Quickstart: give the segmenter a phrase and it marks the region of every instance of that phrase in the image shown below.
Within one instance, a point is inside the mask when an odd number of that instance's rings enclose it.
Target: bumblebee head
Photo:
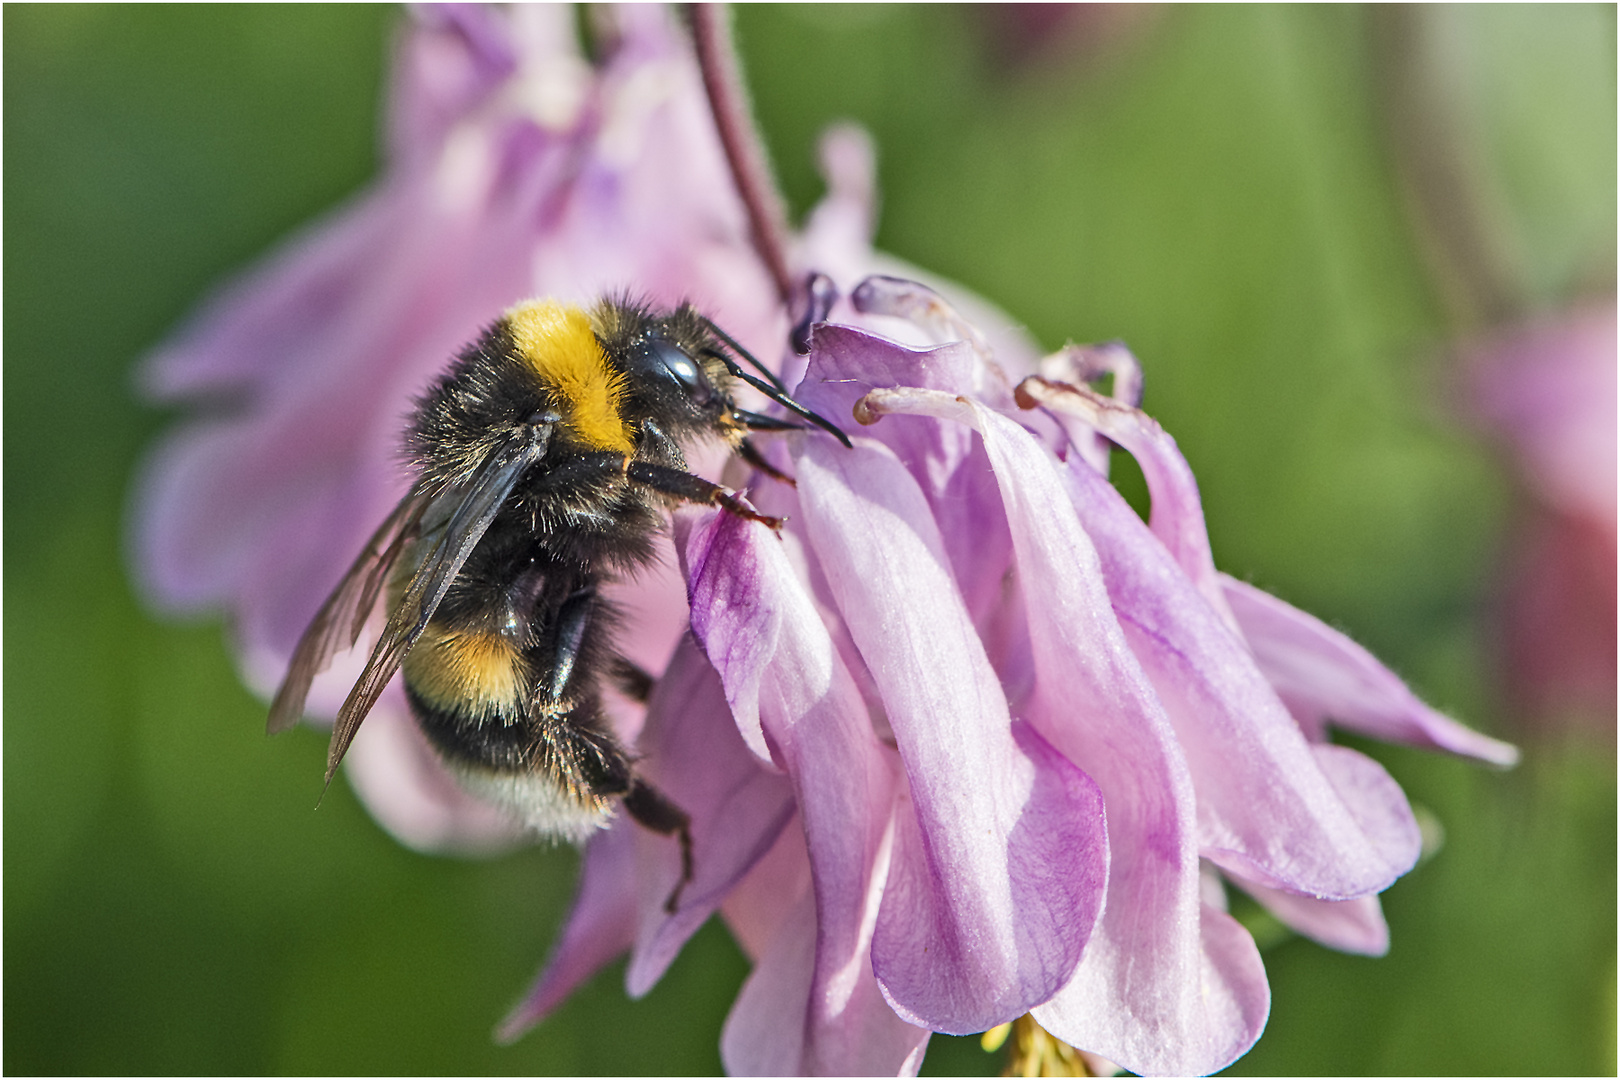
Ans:
[[[686,335],[678,335],[662,320],[652,322],[644,334],[624,345],[614,358],[624,375],[631,400],[663,423],[682,428],[691,424],[709,428],[723,421],[732,412],[731,381],[723,365],[716,363],[717,346]]]
[[[715,324],[687,303],[666,314],[657,314],[644,305],[614,297],[601,302],[590,315],[602,351],[621,379],[626,419],[631,425],[649,421],[678,441],[694,437],[717,436],[735,444],[750,430],[793,430],[802,424],[738,409],[733,396],[738,383],[745,382],[790,411],[824,429],[848,445],[848,438],[830,422],[793,401],[780,381]],[[752,365],[767,378],[761,379],[741,369],[738,357]]]

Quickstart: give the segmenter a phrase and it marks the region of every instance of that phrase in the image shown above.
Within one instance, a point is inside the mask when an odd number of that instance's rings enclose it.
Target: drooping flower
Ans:
[[[709,116],[690,48],[666,8],[612,8],[603,56],[595,65],[581,56],[571,11],[553,4],[414,8],[398,43],[387,120],[384,171],[373,185],[221,290],[142,370],[142,389],[157,402],[230,406],[202,413],[166,437],[137,479],[132,532],[136,578],[153,604],[170,612],[223,610],[230,615],[245,679],[263,693],[275,689],[301,631],[365,539],[398,501],[409,479],[399,462],[401,426],[415,396],[500,310],[534,295],[588,303],[608,291],[630,288],[662,305],[689,299],[755,349],[785,338],[787,317],[757,253]],[[459,791],[420,737],[393,688],[368,720],[349,758],[349,776],[377,818],[405,842],[424,849],[489,847],[517,837],[508,821]],[[685,623],[685,600],[670,558],[623,597],[633,630],[620,644],[648,670],[662,670]],[[362,649],[315,682],[310,712],[332,716],[358,673]]]
[[[718,908],[756,961],[721,1039],[733,1073],[910,1072],[932,1032],[975,1033],[1029,1014],[1058,1039],[1142,1073],[1201,1073],[1227,1066],[1258,1038],[1270,1004],[1261,958],[1246,931],[1205,897],[1212,867],[1303,932],[1337,948],[1379,954],[1387,937],[1375,896],[1415,863],[1420,834],[1401,790],[1372,759],[1327,740],[1327,724],[1506,765],[1516,752],[1429,709],[1358,645],[1281,601],[1214,571],[1193,475],[1170,437],[1144,413],[1085,385],[1107,370],[1125,393],[1140,380],[1124,349],[1066,350],[1036,369],[1027,356],[995,356],[936,293],[907,281],[874,278],[814,329],[798,399],[827,416],[857,418],[865,426],[849,450],[815,433],[793,436],[777,452],[796,486],[762,482],[751,496],[763,511],[789,519],[780,536],[730,514],[683,512],[676,534],[691,601],[692,640],[678,652],[652,704],[642,747],[649,776],[692,811],[697,874],[674,914],[660,907],[680,872],[668,847],[621,824],[591,844],[576,913],[533,993],[508,1022],[509,1034],[541,1017],[598,964],[628,946],[630,992],[650,988],[687,936]],[[1098,435],[1134,454],[1149,482],[1153,515],[1145,524],[1104,479]]]

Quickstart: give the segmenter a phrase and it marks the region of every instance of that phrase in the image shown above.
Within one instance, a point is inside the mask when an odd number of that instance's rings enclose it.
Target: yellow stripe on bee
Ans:
[[[609,364],[583,309],[549,300],[528,301],[511,308],[505,316],[519,353],[553,388],[566,423],[578,440],[595,449],[632,453],[635,445],[620,410],[624,379]]]
[[[442,629],[430,622],[414,648],[403,660],[405,675],[413,690],[435,706],[480,718],[513,717],[521,710],[525,683],[525,663],[514,641],[499,632],[474,633]]]

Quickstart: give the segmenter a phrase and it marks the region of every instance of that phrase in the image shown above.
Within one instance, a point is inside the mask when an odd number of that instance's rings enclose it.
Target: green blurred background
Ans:
[[[1445,344],[1470,324],[1435,284],[1390,140],[1390,30],[1427,20],[1449,108],[1468,121],[1526,306],[1551,306],[1613,285],[1615,221],[1615,8],[1457,8],[1394,18],[1351,7],[1130,9],[1073,14],[969,7],[743,8],[737,26],[759,114],[796,214],[817,198],[813,139],[834,118],[867,124],[880,148],[881,246],[994,298],[1046,344],[1123,337],[1144,361],[1148,407],[1175,435],[1198,473],[1219,563],[1355,634],[1442,709],[1526,745],[1525,764],[1507,775],[1413,751],[1372,748],[1416,802],[1445,825],[1445,846],[1384,896],[1394,945],[1384,960],[1345,957],[1282,933],[1251,909],[1274,990],[1270,1029],[1234,1073],[1612,1073],[1615,1068],[1615,785],[1613,715],[1553,737],[1514,723],[1494,680],[1489,612],[1519,493],[1502,459],[1448,408]],[[467,862],[412,854],[381,833],[341,783],[311,812],[326,741],[314,731],[265,740],[262,706],[237,683],[219,623],[164,625],[142,611],[127,581],[121,528],[133,462],[171,418],[133,399],[131,367],[216,281],[372,175],[386,43],[402,13],[390,7],[8,6],[4,9],[5,303],[4,1069],[8,1073],[714,1073],[720,1024],[747,965],[720,927],[707,926],[647,1000],[627,1002],[614,966],[516,1047],[495,1048],[488,1033],[540,964],[570,896],[578,859],[566,848]],[[938,1038],[927,1071],[995,1071],[974,1040]]]

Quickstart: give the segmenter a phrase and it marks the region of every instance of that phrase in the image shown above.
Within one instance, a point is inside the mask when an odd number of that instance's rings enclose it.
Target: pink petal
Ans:
[[[874,937],[873,968],[900,1016],[936,1030],[967,1034],[1010,1020],[1049,997],[1070,978],[1099,912],[1105,883],[1106,843],[1101,802],[1094,785],[1026,725],[1011,725],[1004,696],[948,571],[943,545],[921,490],[895,456],[864,441],[852,451],[811,437],[797,458],[799,494],[808,533],[854,640],[876,681],[906,769],[915,813],[898,812],[893,862]]]
[[[1353,818],[1362,835],[1387,864],[1403,868],[1401,873],[1415,865],[1422,848],[1421,832],[1402,789],[1378,762],[1352,748],[1330,744],[1318,744],[1311,747],[1317,764]]]
[[[388,146],[395,165],[431,155],[441,144],[450,128],[483,102],[515,72],[523,58],[508,19],[490,6],[466,4],[423,4],[410,9],[412,24],[395,51],[389,95]],[[542,43],[540,34],[531,34],[521,51],[558,65],[570,51],[571,42],[555,31]],[[557,31],[565,16],[559,11],[549,20]]]
[[[1197,910],[1197,934],[1202,947],[1194,966],[1183,974],[1180,987],[1159,982],[1131,994],[1136,1007],[1144,1009],[1143,1028],[1132,1047],[1135,1063],[1117,1062],[1142,1075],[1189,1075],[1219,1072],[1249,1050],[1260,1037],[1269,1014],[1269,988],[1260,955],[1248,933],[1231,916],[1205,905]],[[1098,985],[1085,995],[1065,993],[1032,1011],[1037,1022],[1061,1038],[1064,1031],[1092,1023],[1089,1013],[1118,1007],[1107,994],[1120,992],[1130,985],[1129,961],[1119,964],[1121,985],[1112,989]],[[1173,1015],[1187,1008],[1190,996],[1202,1022],[1165,1031],[1157,1041],[1152,1039],[1151,1018],[1155,1015]],[[1152,1001],[1155,992],[1173,1000]]]
[[[1617,512],[1617,313],[1612,297],[1605,303],[1596,303],[1532,322],[1492,341],[1475,343],[1466,350],[1474,409],[1479,418],[1512,441],[1537,494],[1554,507],[1601,522],[1613,536]]]
[[[875,226],[877,196],[874,146],[865,129],[845,122],[826,129],[818,141],[818,161],[828,192],[807,218],[801,238],[801,264],[827,275],[834,281],[848,284],[871,272],[870,244]]]
[[[999,512],[993,477],[972,432],[957,426],[902,418],[872,431],[872,436],[888,446],[907,467],[927,500],[949,559],[948,565],[971,615],[983,619],[999,601],[1003,574],[1010,561],[1010,540]],[[983,363],[970,347],[961,342],[925,350],[911,349],[847,326],[826,325],[816,328],[808,370],[796,393],[806,405],[842,422],[852,416],[855,403],[873,389],[911,386],[939,390],[953,395],[971,393]]]
[[[1065,471],[1073,504],[1100,554],[1110,596],[1130,644],[1163,701],[1193,774],[1198,800],[1203,855],[1223,867],[1273,886],[1340,900],[1379,891],[1411,867],[1411,860],[1393,859],[1366,833],[1317,763],[1299,729],[1259,671],[1245,645],[1214,611],[1117,492],[1087,466],[1072,462]]]
[[[1012,532],[1034,658],[1035,688],[1023,710],[1055,747],[1096,780],[1106,804],[1110,859],[1107,905],[1073,979],[1036,1013],[1051,1033],[1140,1073],[1202,1073],[1218,1069],[1251,1047],[1261,1030],[1251,1020],[1265,1015],[1265,982],[1251,978],[1256,964],[1240,949],[1205,954],[1200,915],[1200,879],[1193,784],[1168,719],[1114,619],[1095,550],[1076,517],[1050,452],[1010,419],[943,394],[902,391],[883,396],[883,409],[906,408],[971,424],[980,431],[999,484]],[[1202,986],[1204,968],[1218,969],[1216,983],[1244,1000],[1212,1004]],[[1236,969],[1220,967],[1236,956]]]
[[[768,281],[754,257],[687,48],[663,13],[635,14],[625,19],[625,47],[589,87],[609,113],[574,128],[548,127],[525,110],[491,106],[459,120],[455,113],[484,100],[515,49],[540,68],[554,67],[566,41],[525,14],[507,20],[453,12],[414,28],[406,49],[434,53],[425,70],[406,73],[399,92],[427,95],[439,117],[411,138],[422,152],[394,169],[375,189],[292,240],[272,259],[228,286],[149,363],[145,382],[161,398],[222,396],[232,410],[229,423],[200,422],[173,435],[142,471],[135,514],[136,560],[143,585],[163,606],[183,610],[228,605],[245,649],[285,655],[358,546],[403,492],[406,480],[396,465],[401,421],[411,400],[477,330],[511,303],[538,290],[566,299],[588,299],[631,281],[662,303],[692,297],[744,341],[779,340],[782,330]]]
[[[811,887],[811,870],[802,830],[794,820],[785,826],[771,850],[755,864],[726,897],[721,910],[726,923],[737,943],[751,960],[757,963],[776,936],[786,925],[800,897],[807,894]]]
[[[678,908],[672,915],[664,907],[681,877],[679,849],[675,839],[637,828],[639,919],[636,943],[626,975],[627,993],[638,998],[657,982],[687,940],[708,919],[734,885],[768,851],[793,814],[792,790],[786,778],[762,767],[737,733],[717,674],[690,638],[685,638],[654,692],[638,749],[643,756],[638,767],[644,777],[689,816],[693,850],[693,879],[682,888]]]
[[[150,462],[140,483],[136,528],[138,558],[149,588],[170,606],[186,609],[229,602],[239,613],[237,631],[247,645],[288,653],[307,621],[364,540],[402,494],[407,480],[397,466],[400,420],[417,394],[479,326],[527,291],[528,249],[506,206],[482,215],[436,211],[418,183],[411,190],[379,196],[392,216],[388,248],[335,275],[365,283],[335,294],[302,279],[297,258],[254,285],[250,303],[231,292],[206,320],[207,330],[186,336],[156,367],[205,367],[216,355],[263,373],[248,394],[248,408],[229,422],[203,422],[177,432]]]
[[[1233,623],[1222,594],[1209,543],[1196,480],[1173,438],[1153,418],[1135,408],[1082,387],[1049,383],[1039,378],[1026,380],[1018,390],[1063,416],[1075,416],[1132,454],[1141,468],[1151,496],[1150,529],[1215,611],[1229,623]]]
[[[713,656],[727,657],[718,665],[739,724],[747,730],[757,724],[793,782],[813,872],[814,892],[802,905],[812,927],[802,969],[778,970],[800,958],[800,946],[784,944],[804,935],[792,925],[774,941],[751,982],[774,1009],[788,990],[799,1005],[797,1012],[774,1012],[766,1031],[755,1031],[749,1020],[754,1014],[740,1002],[728,1029],[738,1047],[781,1039],[787,1016],[803,1017],[793,1042],[797,1056],[752,1063],[745,1071],[845,1072],[858,1061],[865,1071],[895,1071],[928,1034],[903,1023],[884,1002],[872,975],[869,952],[887,865],[894,790],[892,767],[871,729],[863,701],[811,599],[798,580],[780,540],[763,527],[727,513],[715,513],[693,530],[686,549],[691,579],[693,632]],[[889,1043],[899,1056],[876,1067]]]
[[[497,1028],[497,1038],[504,1042],[513,1041],[552,1012],[584,981],[631,946],[636,926],[636,869],[634,824],[621,814],[607,830],[595,834],[584,854],[578,888],[570,915],[547,961],[532,988]]]
[[[1274,889],[1228,874],[1234,884],[1248,893],[1289,928],[1326,946],[1342,952],[1377,957],[1386,955],[1389,945],[1389,930],[1382,913],[1378,896],[1374,895],[1341,901],[1321,900]]]
[[[1223,574],[1220,581],[1228,603],[1264,675],[1293,714],[1308,731],[1318,730],[1326,720],[1379,740],[1443,750],[1505,767],[1518,761],[1518,751],[1512,745],[1484,736],[1429,708],[1410,692],[1404,683],[1361,646],[1310,615],[1261,590]]]
[[[1168,719],[1113,617],[1096,552],[1073,513],[1051,455],[1016,424],[983,408],[973,409],[1000,483],[1013,533],[1035,659],[1036,690],[1025,711],[1060,750],[1097,781],[1107,806],[1110,856],[1108,904],[1073,980],[1037,1011],[1039,1021],[1057,1036],[1140,1073],[1203,1073],[1217,1070],[1246,1051],[1260,1035],[1266,996],[1263,970],[1239,946],[1205,955],[1199,912],[1200,885],[1193,784]],[[1206,966],[1216,973],[1215,983],[1243,1000],[1211,1000],[1202,986]]]
[[[868,967],[845,1003],[837,1030],[827,1030],[814,1047],[807,1045],[806,1031],[790,1019],[811,1014],[812,983],[808,975],[814,968],[818,935],[814,898],[807,892],[744,984],[728,1016],[722,1032],[721,1052],[727,1073],[736,1076],[868,1076],[887,1075],[914,1076],[920,1066],[931,1032],[900,1020],[881,995]]]

